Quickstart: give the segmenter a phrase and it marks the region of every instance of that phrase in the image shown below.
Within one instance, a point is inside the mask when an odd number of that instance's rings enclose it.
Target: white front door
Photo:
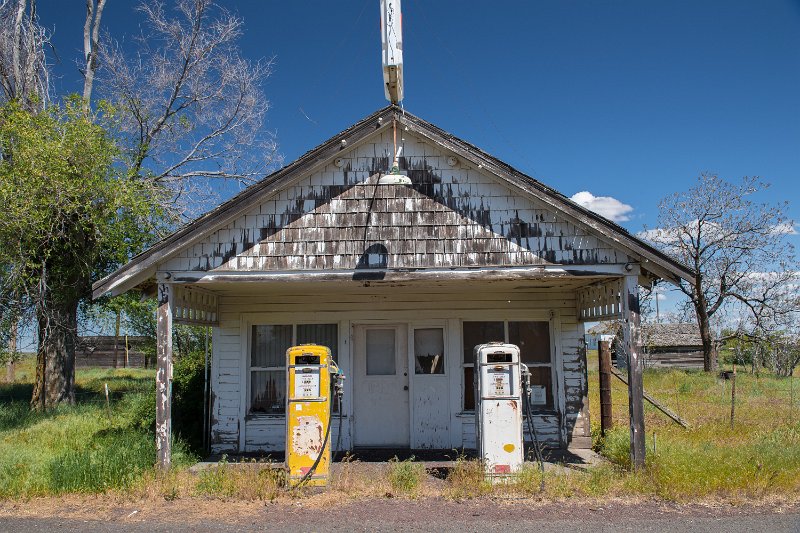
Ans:
[[[448,376],[446,372],[445,328],[441,326],[426,325],[411,327],[409,341],[413,368],[412,375],[412,447],[416,449],[450,449],[450,417]]]
[[[354,396],[354,445],[366,447],[408,447],[410,443],[410,427],[408,363],[408,334],[407,325],[354,325],[355,349],[353,382]]]

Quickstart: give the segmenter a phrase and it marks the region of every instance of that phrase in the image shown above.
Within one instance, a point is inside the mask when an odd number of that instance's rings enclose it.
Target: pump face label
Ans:
[[[295,369],[294,391],[293,398],[297,399],[304,398],[316,398],[320,397],[320,368],[304,368],[300,367]]]
[[[490,377],[489,396],[511,396],[510,372],[506,371],[502,371],[500,372],[490,372]]]

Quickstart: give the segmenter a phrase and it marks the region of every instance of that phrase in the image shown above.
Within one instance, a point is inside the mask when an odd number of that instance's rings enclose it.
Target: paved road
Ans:
[[[386,523],[378,517],[365,521],[333,524],[318,522],[299,525],[254,523],[249,524],[237,524],[213,522],[198,524],[163,524],[84,521],[56,519],[24,518],[0,519],[0,531],[14,533],[65,531],[101,533],[110,532],[223,532],[256,531],[296,532],[309,531],[428,531],[465,533],[490,531],[547,533],[551,532],[592,533],[624,531],[633,531],[639,533],[724,532],[728,533],[755,532],[795,533],[800,532],[800,515],[753,516],[720,518],[696,517],[672,517],[665,519],[627,519],[607,521],[592,520],[588,521],[561,520],[551,521],[532,520],[528,521],[480,520],[442,521],[415,522],[411,516],[405,523]]]
[[[388,499],[338,505],[331,509],[319,508],[308,509],[300,505],[266,505],[245,515],[232,516],[228,513],[222,513],[223,518],[204,518],[190,511],[144,520],[122,514],[118,518],[104,521],[67,518],[0,517],[0,532],[29,533],[42,531],[113,532],[204,532],[265,531],[290,532],[389,531],[486,532],[490,531],[546,533],[550,532],[591,533],[633,531],[638,533],[725,532],[753,532],[800,533],[800,509],[793,508],[789,510],[757,508],[747,509],[733,507],[669,506],[653,503],[620,506],[612,505],[607,508],[591,508],[576,500],[532,508],[510,502],[487,501],[462,503],[395,500]],[[225,502],[218,502],[224,510]]]

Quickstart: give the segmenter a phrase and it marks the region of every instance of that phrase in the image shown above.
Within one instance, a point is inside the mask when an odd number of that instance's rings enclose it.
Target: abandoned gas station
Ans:
[[[334,406],[343,421],[332,428],[331,445],[347,450],[366,448],[451,450],[475,448],[474,346],[495,340],[516,345],[530,371],[532,416],[539,438],[552,448],[591,446],[584,322],[621,318],[623,325],[623,348],[630,363],[632,451],[635,465],[644,463],[637,289],[657,281],[691,280],[693,272],[616,225],[464,141],[392,104],[376,112],[169,236],[93,286],[95,296],[137,290],[158,298],[158,445],[161,465],[169,464],[171,345],[174,322],[212,327],[210,445],[213,453],[283,452],[286,440],[287,378],[286,349],[310,342],[328,347],[346,377],[341,405]]]

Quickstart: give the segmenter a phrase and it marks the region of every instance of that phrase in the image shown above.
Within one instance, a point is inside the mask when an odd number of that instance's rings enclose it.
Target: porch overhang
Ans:
[[[372,268],[317,271],[211,271],[207,272],[187,271],[160,273],[167,276],[169,282],[179,284],[196,284],[200,286],[234,283],[256,283],[263,284],[297,282],[355,282],[360,283],[377,282],[394,283],[421,282],[508,281],[539,280],[580,279],[587,284],[597,280],[617,278],[625,273],[625,265],[593,265],[581,266],[544,265],[528,267],[500,267],[428,269],[376,269]]]

